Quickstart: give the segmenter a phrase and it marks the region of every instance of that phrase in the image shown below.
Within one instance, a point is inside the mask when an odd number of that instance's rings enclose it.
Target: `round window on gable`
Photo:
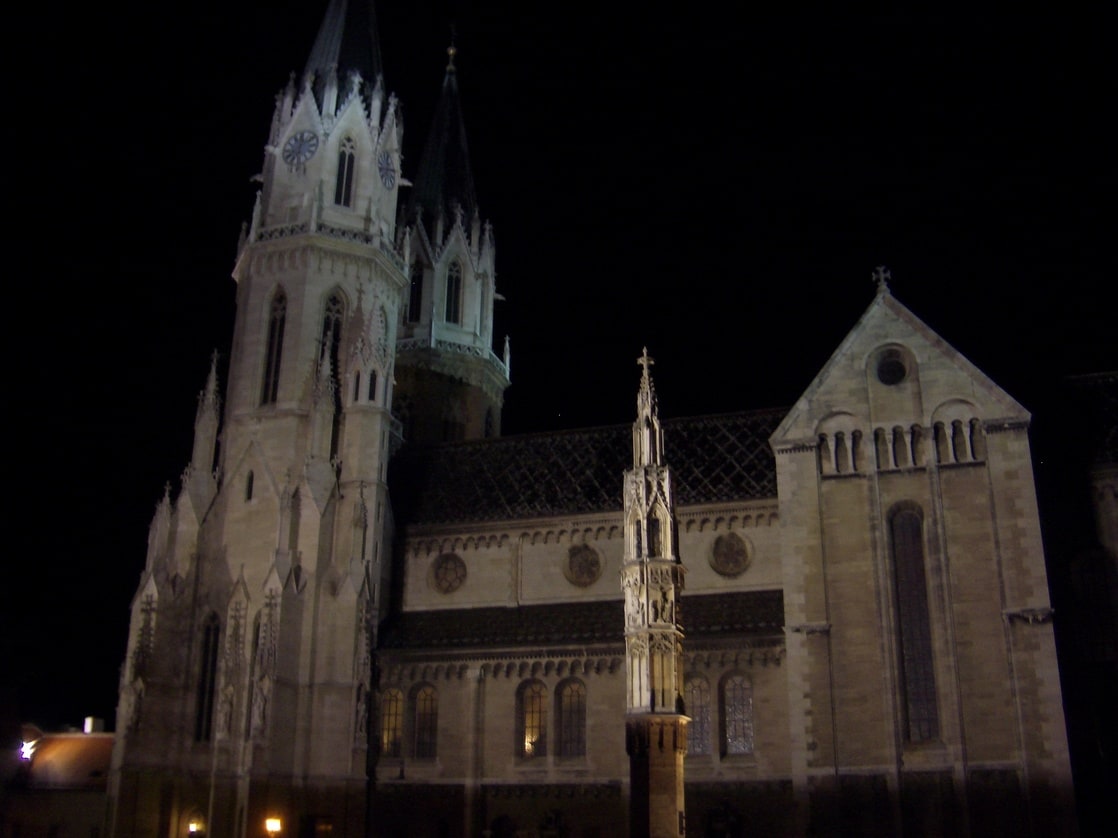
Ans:
[[[881,353],[877,361],[876,374],[879,381],[886,386],[895,386],[904,381],[908,374],[908,367],[904,356],[898,349],[888,349]]]

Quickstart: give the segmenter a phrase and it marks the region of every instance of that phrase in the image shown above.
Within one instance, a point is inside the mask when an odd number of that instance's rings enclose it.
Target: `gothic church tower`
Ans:
[[[347,835],[362,831],[365,804],[371,635],[385,585],[392,528],[385,481],[387,460],[401,429],[391,413],[398,332],[407,299],[408,236],[398,250],[396,228],[402,134],[395,99],[385,93],[372,4],[362,0],[331,0],[303,73],[278,94],[252,219],[243,233],[236,262],[237,312],[218,457],[219,401],[215,368],[199,401],[193,456],[176,497],[168,489],[152,522],[146,566],[137,592],[122,677],[111,791],[114,834],[186,835],[191,821],[210,835],[255,835],[267,815],[287,818],[285,831],[335,829]],[[475,232],[464,278],[476,283],[484,257]]]
[[[452,45],[434,121],[424,149],[409,202],[403,214],[407,227],[398,234],[398,243],[409,253],[409,287],[401,315],[397,367],[397,409],[407,441],[429,443],[499,436],[503,394],[509,383],[509,351],[507,337],[502,358],[493,353],[493,310],[496,299],[493,234],[489,223],[481,220],[468,151],[455,65],[456,50]]]

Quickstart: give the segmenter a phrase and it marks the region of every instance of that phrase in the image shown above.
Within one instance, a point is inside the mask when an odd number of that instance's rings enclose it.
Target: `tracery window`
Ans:
[[[264,371],[261,392],[260,405],[273,404],[277,399],[286,311],[286,297],[282,289],[276,291],[271,304],[268,324]]]
[[[461,319],[462,269],[460,261],[455,260],[450,263],[447,273],[445,319],[447,323],[461,324]]]
[[[211,740],[215,695],[220,629],[220,621],[215,613],[211,613],[205,620],[202,640],[198,681],[194,737],[196,742],[207,742]]]
[[[383,694],[381,704],[380,748],[382,757],[402,757],[404,709],[404,697],[402,691],[395,689],[389,689]]]
[[[414,701],[414,742],[413,753],[416,758],[423,759],[434,759],[437,755],[437,737],[438,705],[437,692],[433,686],[425,685],[416,690]]]
[[[558,756],[569,758],[586,756],[586,689],[584,684],[575,678],[562,683],[558,688],[557,713]]]
[[[525,759],[538,758],[547,755],[547,689],[540,681],[527,681],[519,687],[517,697],[517,746],[519,756]]]
[[[341,206],[351,207],[352,203],[355,168],[355,156],[356,146],[353,138],[347,137],[341,141],[339,148],[337,176],[334,203]]]
[[[698,676],[687,679],[685,686],[685,709],[691,720],[688,729],[688,754],[709,754],[711,746],[711,702],[710,687],[706,678]]]
[[[722,755],[752,754],[754,742],[752,685],[744,675],[734,674],[724,679],[721,692],[722,726]]]
[[[938,715],[924,557],[922,513],[917,506],[902,506],[890,517],[890,531],[897,613],[897,639],[903,719],[901,724],[906,742],[919,742],[935,739],[938,735]]]

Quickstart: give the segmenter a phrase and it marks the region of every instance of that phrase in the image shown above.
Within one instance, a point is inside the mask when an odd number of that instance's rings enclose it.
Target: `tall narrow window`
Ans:
[[[922,515],[917,508],[903,507],[894,513],[890,520],[890,530],[894,570],[897,611],[898,650],[904,737],[906,742],[919,742],[935,739],[938,735],[938,717],[924,557]]]
[[[286,296],[282,290],[277,290],[272,302],[268,324],[264,371],[260,404],[273,404],[277,399],[286,311]]]
[[[381,756],[390,757],[402,757],[403,722],[404,696],[399,689],[389,689],[383,695],[381,705],[381,721],[380,736]]]
[[[722,686],[722,734],[724,755],[749,754],[753,752],[754,739],[752,685],[744,675],[731,675],[724,680]]]
[[[353,392],[353,400],[355,404],[360,401],[361,391],[360,371],[359,370],[354,373]]]
[[[706,679],[701,677],[687,679],[685,687],[685,709],[691,720],[688,729],[688,754],[709,754],[711,746],[711,716],[710,687]]]
[[[558,757],[583,757],[586,752],[586,687],[581,681],[573,679],[561,684],[558,690],[557,721],[558,725]]]
[[[216,685],[216,680],[220,630],[220,623],[216,614],[211,613],[204,623],[197,688],[197,698],[194,737],[196,742],[208,742],[211,738]]]
[[[447,323],[461,324],[461,316],[462,271],[461,263],[456,260],[450,263],[447,273],[445,319]]]
[[[547,689],[540,681],[529,681],[520,686],[517,697],[517,739],[519,756],[528,759],[546,756],[547,750]]]
[[[245,486],[245,496],[244,498],[246,502],[252,500],[254,489],[254,471],[249,471],[246,477]]]
[[[330,362],[330,370],[334,400],[334,408],[331,437],[330,455],[332,459],[337,453],[338,439],[342,414],[341,403],[342,396],[339,378],[340,372],[340,351],[344,313],[344,303],[339,293],[335,292],[328,297],[325,307],[322,334],[322,351],[328,354]]]
[[[337,176],[334,203],[341,206],[352,207],[353,191],[355,168],[355,143],[353,138],[347,137],[341,141],[339,148]]]
[[[425,685],[416,692],[415,699],[414,747],[413,752],[415,757],[421,759],[434,759],[437,755],[437,737],[438,707],[437,692],[433,686]]]
[[[368,400],[371,402],[376,402],[377,373],[375,369],[369,371],[368,390]]]
[[[409,300],[407,314],[408,321],[412,323],[421,321],[422,311],[423,265],[418,261],[413,264],[410,276]]]

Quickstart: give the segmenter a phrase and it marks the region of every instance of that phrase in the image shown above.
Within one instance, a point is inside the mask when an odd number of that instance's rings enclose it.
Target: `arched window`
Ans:
[[[460,262],[455,260],[450,263],[447,273],[445,319],[447,323],[461,324],[462,267]]]
[[[252,500],[254,489],[254,471],[249,471],[246,477],[245,486],[245,496],[244,498],[246,502]]]
[[[282,289],[276,291],[271,304],[267,334],[266,351],[260,405],[273,404],[277,399],[286,312],[286,297]]]
[[[341,142],[339,146],[337,177],[334,201],[336,205],[352,207],[353,191],[355,168],[355,154],[356,148],[354,140],[347,136]]]
[[[540,681],[528,681],[521,685],[517,694],[517,750],[520,757],[528,759],[546,756],[547,750],[547,689]]]
[[[586,689],[584,684],[575,678],[561,683],[557,691],[557,718],[558,756],[568,758],[586,756]]]
[[[376,395],[377,375],[376,370],[369,370],[368,391],[368,401],[372,402],[376,402]]]
[[[722,683],[722,700],[721,704],[722,750],[723,755],[732,755],[749,754],[753,752],[754,739],[752,685],[744,675],[736,674],[725,678]]]
[[[414,701],[414,744],[413,753],[416,758],[423,759],[434,759],[437,755],[437,741],[438,703],[437,692],[433,686],[425,685],[416,690]]]
[[[397,689],[388,689],[382,697],[381,706],[380,746],[381,756],[390,757],[399,757],[403,756],[402,749],[404,713],[404,700],[403,693]]]
[[[361,391],[361,382],[360,378],[361,376],[360,369],[354,373],[353,390],[353,402],[356,403],[360,401]]]
[[[897,639],[903,719],[902,728],[906,742],[920,742],[935,739],[938,735],[938,717],[924,556],[922,515],[918,507],[903,506],[892,514],[889,528],[893,563],[897,616]]]
[[[407,312],[407,318],[409,322],[420,322],[422,313],[422,301],[423,265],[417,261],[412,266],[410,277],[409,302]]]
[[[211,738],[216,687],[217,664],[219,648],[220,626],[219,618],[212,612],[205,620],[203,631],[197,687],[197,696],[194,738],[196,742],[208,742]]]
[[[705,678],[698,676],[687,679],[685,686],[685,709],[691,720],[688,729],[688,754],[709,754],[711,747],[711,700],[709,684]]]

